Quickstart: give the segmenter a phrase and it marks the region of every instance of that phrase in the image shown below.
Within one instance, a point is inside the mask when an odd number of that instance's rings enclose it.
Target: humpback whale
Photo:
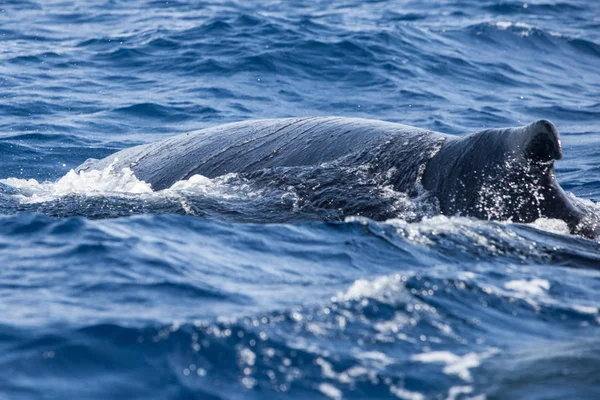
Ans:
[[[415,196],[423,188],[437,199],[441,214],[528,223],[542,217],[560,219],[566,222],[572,233],[595,238],[599,233],[599,228],[588,223],[584,212],[575,205],[556,181],[553,162],[562,158],[562,149],[558,130],[551,121],[541,120],[519,127],[486,130],[461,136],[454,136],[395,123],[359,118],[329,117],[309,117],[242,121],[208,128],[172,137],[162,141],[125,149],[101,160],[89,159],[78,167],[77,171],[100,170],[111,166],[116,169],[131,168],[137,178],[148,183],[157,191],[165,189],[177,182],[198,174],[211,178],[234,172],[251,172],[268,168],[314,166],[330,163],[340,167],[369,164],[381,171],[387,171],[396,190]]]

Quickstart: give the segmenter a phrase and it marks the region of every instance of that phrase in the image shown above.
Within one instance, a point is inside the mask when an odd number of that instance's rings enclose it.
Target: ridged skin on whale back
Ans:
[[[233,172],[246,173],[275,168],[300,167],[317,168],[327,162],[329,166],[354,167],[367,164],[377,171],[385,173],[396,190],[415,195],[421,185],[436,196],[443,214],[472,216],[482,219],[509,220],[516,222],[531,222],[541,217],[563,219],[574,233],[595,237],[599,228],[583,224],[584,215],[569,199],[555,179],[553,162],[563,156],[558,132],[552,122],[541,120],[524,127],[487,130],[463,137],[455,137],[398,124],[366,119],[333,117],[313,117],[247,121],[218,126],[173,137],[163,141],[123,150],[102,160],[87,160],[78,170],[103,169],[112,164],[116,171],[129,166],[139,179],[151,184],[154,190],[161,190],[197,174],[212,178]]]
[[[584,215],[569,199],[556,180],[554,169],[554,161],[562,158],[562,149],[558,129],[550,122],[543,119],[523,127],[485,130],[471,135],[448,138],[437,155],[429,162],[423,177],[423,186],[437,196],[443,214],[473,216],[481,219],[508,220],[515,222],[532,222],[541,217],[561,219],[567,222],[572,232],[593,237],[597,235],[597,228],[582,225]]]
[[[247,121],[223,125],[181,135],[159,142],[123,150],[102,160],[90,160],[80,166],[78,170],[103,169],[113,164],[116,171],[129,166],[138,178],[152,185],[154,190],[162,190],[183,179],[198,174],[211,178],[233,172],[251,172],[267,168],[309,166],[317,166],[323,163],[334,162],[342,166],[368,164],[374,165],[382,171],[392,170],[391,180],[399,190],[408,191],[412,190],[421,170],[434,153],[443,139],[442,135],[412,127],[393,123],[357,118],[327,117],[313,117]]]

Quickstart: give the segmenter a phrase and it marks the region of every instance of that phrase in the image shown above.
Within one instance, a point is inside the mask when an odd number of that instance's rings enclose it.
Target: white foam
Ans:
[[[562,220],[558,219],[539,218],[532,223],[528,224],[538,229],[553,233],[562,234],[566,234],[566,235],[570,234],[570,230],[566,222]]]
[[[504,21],[498,21],[500,22],[496,22],[496,26],[501,29],[505,30],[512,26],[513,24],[512,22]]]
[[[137,179],[129,167],[124,169],[119,173],[115,173],[110,165],[109,167],[101,171],[83,171],[76,173],[73,169],[56,182],[39,182],[34,179],[24,180],[26,179],[10,178],[0,180],[0,182],[17,189],[18,194],[14,196],[23,202],[32,203],[43,202],[70,195],[83,195],[94,196],[112,194],[134,194],[153,193],[150,185]]]
[[[581,198],[580,198],[576,196],[572,193],[567,191],[567,195],[571,201],[575,202],[578,206],[582,207],[587,210],[591,211],[600,212],[600,203],[597,203],[589,199]]]
[[[584,314],[592,314],[590,315],[598,314],[599,310],[598,307],[592,306],[574,305],[573,308],[574,310]]]
[[[253,351],[248,348],[243,348],[239,353],[241,361],[245,364],[249,366],[254,366],[256,359],[256,355]]]
[[[343,297],[347,300],[356,300],[365,297],[373,298],[378,296],[382,291],[391,288],[397,288],[389,279],[383,278],[378,278],[373,281],[365,280],[356,280],[348,290]]]
[[[375,351],[368,351],[364,352],[362,351],[358,351],[353,354],[358,358],[364,363],[369,364],[369,366],[378,369],[382,370],[383,369],[394,362],[394,360],[381,352]]]
[[[252,189],[243,180],[237,180],[237,174],[228,174],[212,179],[199,175],[195,175],[186,180],[178,181],[170,188],[154,193],[150,184],[138,179],[130,168],[124,168],[118,171],[111,165],[102,170],[83,171],[77,172],[71,170],[56,182],[39,182],[34,179],[9,178],[0,180],[0,182],[15,189],[17,193],[12,196],[23,203],[39,203],[51,201],[72,195],[81,195],[93,197],[134,197],[146,199],[151,198],[163,198],[180,197],[184,195],[204,195],[227,199],[242,198],[250,196],[259,196],[261,193]]]
[[[454,386],[449,389],[448,394],[448,395],[445,400],[455,400],[459,395],[464,394],[468,394],[472,393],[473,389],[471,386]]]
[[[339,389],[332,385],[327,383],[323,383],[319,385],[319,389],[322,393],[330,398],[337,400],[342,398],[342,393]]]
[[[471,382],[472,380],[470,369],[480,366],[482,360],[488,357],[496,352],[496,350],[491,348],[488,352],[481,354],[471,352],[462,356],[457,355],[448,351],[436,351],[418,354],[411,357],[411,360],[426,363],[439,363],[446,364],[442,371],[446,374],[451,375],[455,375],[467,382]]]
[[[389,304],[393,304],[406,299],[408,295],[405,291],[404,284],[408,277],[397,274],[394,275],[378,277],[373,280],[356,280],[344,294],[339,294],[337,298],[345,301],[367,299],[372,299]]]
[[[504,21],[499,21],[494,24],[494,25],[500,29],[505,30],[506,30],[512,27],[519,28],[522,30],[518,32],[521,36],[526,37],[530,35],[534,27],[530,25],[525,23],[520,22],[512,23],[514,22]]]
[[[461,242],[467,240],[473,245],[486,249],[491,252],[495,252],[499,251],[496,241],[500,240],[511,243],[518,239],[517,234],[510,230],[502,228],[501,225],[490,225],[488,221],[478,220],[469,218],[454,216],[450,217],[441,215],[425,218],[417,223],[409,223],[405,221],[397,219],[388,220],[385,222],[395,227],[397,232],[408,240],[416,244],[429,247],[435,244],[435,238],[443,234],[449,237],[452,237]],[[529,252],[534,249],[528,249]]]
[[[259,196],[260,192],[252,190],[247,183],[242,183],[237,180],[235,185],[228,185],[238,177],[236,173],[231,173],[212,179],[206,177],[201,175],[194,175],[186,180],[179,181],[163,192],[166,194],[198,194],[214,196],[223,199],[235,199],[243,196]]]
[[[386,334],[397,334],[405,325],[409,324],[410,320],[408,316],[400,312],[396,312],[391,320],[386,320],[375,324],[375,329],[381,333]]]
[[[349,377],[354,378],[362,376],[367,375],[369,371],[365,368],[361,366],[354,366],[345,371],[345,372]]]
[[[550,285],[549,281],[542,279],[535,278],[530,280],[515,280],[507,282],[504,285],[505,288],[511,290],[524,294],[531,295],[541,295],[546,291],[550,289]]]
[[[404,400],[424,400],[425,398],[421,393],[409,391],[403,388],[398,387],[394,385],[390,386],[390,392],[396,396],[397,397]]]
[[[458,278],[461,280],[465,281],[469,280],[473,280],[477,278],[477,274],[473,273],[475,272],[467,271],[459,271],[458,274]]]

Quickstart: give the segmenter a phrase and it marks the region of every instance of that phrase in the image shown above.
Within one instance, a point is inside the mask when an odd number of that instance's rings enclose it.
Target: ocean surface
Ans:
[[[540,118],[552,120],[561,132],[565,158],[556,164],[558,180],[580,206],[600,215],[600,1],[537,0],[289,1],[0,0],[0,399],[532,399],[599,399],[600,391],[600,242],[570,235],[563,220],[542,220],[525,224],[440,216],[435,209],[386,186],[384,177],[370,175],[368,165],[344,172],[357,178],[352,192],[335,180],[312,186],[310,171],[263,171],[208,179],[199,175],[158,193],[127,171],[106,170],[82,175],[71,170],[88,158],[102,158],[120,149],[219,124],[247,119],[331,115],[379,119],[460,135],[491,127],[524,125]],[[365,218],[355,199],[386,212],[377,220]]]

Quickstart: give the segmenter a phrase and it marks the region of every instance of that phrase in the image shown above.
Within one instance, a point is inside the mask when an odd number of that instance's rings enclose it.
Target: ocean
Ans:
[[[0,0],[0,399],[453,399],[600,399],[600,241],[570,235],[564,221],[541,219],[529,224],[444,216],[428,205],[395,190],[363,165],[343,173],[354,178],[352,191],[334,178],[319,188],[309,170],[266,170],[209,178],[196,176],[157,193],[127,170],[108,169],[82,175],[72,170],[88,158],[102,158],[125,148],[216,125],[250,119],[331,115],[385,120],[460,136],[487,128],[524,125],[542,118],[553,121],[561,133],[564,158],[556,163],[557,179],[573,201],[600,218],[600,2],[579,0],[338,0],[243,1],[59,0]],[[377,208],[379,218],[366,218],[363,207]]]

